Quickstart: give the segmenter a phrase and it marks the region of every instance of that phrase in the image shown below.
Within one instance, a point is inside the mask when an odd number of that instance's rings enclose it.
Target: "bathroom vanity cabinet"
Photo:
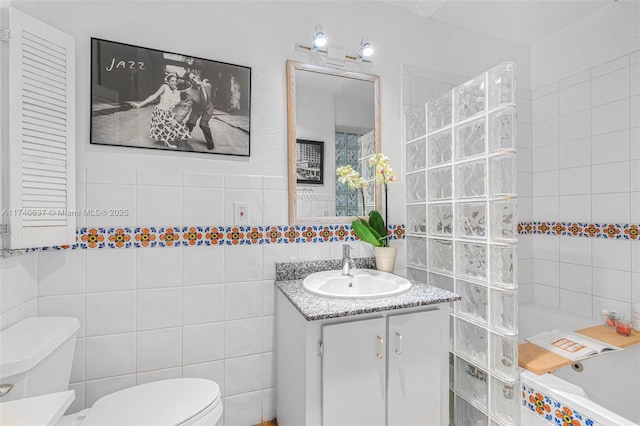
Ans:
[[[284,294],[277,291],[277,422],[283,426],[314,425],[430,425],[446,424],[448,416],[448,305],[430,305],[315,320],[307,320]]]

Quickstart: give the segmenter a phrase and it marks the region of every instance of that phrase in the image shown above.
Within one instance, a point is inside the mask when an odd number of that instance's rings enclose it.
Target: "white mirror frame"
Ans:
[[[348,71],[303,63],[287,60],[286,65],[287,93],[287,120],[288,142],[288,178],[289,224],[320,223],[351,223],[354,218],[353,216],[297,217],[297,191],[296,164],[296,103],[295,70],[306,71],[373,82],[374,91],[374,148],[376,153],[381,152],[380,103],[380,77],[375,75]],[[381,187],[376,184],[375,193],[375,209],[380,212],[381,204]]]

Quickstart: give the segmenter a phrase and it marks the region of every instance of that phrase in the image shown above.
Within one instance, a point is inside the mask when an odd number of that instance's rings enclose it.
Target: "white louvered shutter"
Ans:
[[[8,150],[9,190],[8,207],[11,211],[10,248],[23,248],[70,244],[75,241],[75,120],[75,57],[74,42],[72,37],[11,7],[9,11],[11,38],[9,42],[9,133]]]

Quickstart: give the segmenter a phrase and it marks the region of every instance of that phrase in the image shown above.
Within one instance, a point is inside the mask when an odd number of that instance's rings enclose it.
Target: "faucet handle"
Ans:
[[[343,258],[345,258],[349,257],[350,253],[350,249],[353,248],[348,244],[343,244]]]

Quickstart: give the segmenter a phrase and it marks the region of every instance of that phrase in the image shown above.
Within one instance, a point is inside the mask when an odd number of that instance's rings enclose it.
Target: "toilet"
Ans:
[[[62,415],[74,399],[74,391],[67,391],[68,387],[79,322],[76,318],[56,317],[35,317],[25,319],[0,333],[0,395],[9,389],[0,399],[0,424],[54,424],[58,426],[114,426],[118,425],[145,426],[177,425],[184,426],[219,426],[222,422],[223,405],[218,384],[211,380],[192,378],[168,379],[135,386],[103,396],[90,408],[71,415]]]

